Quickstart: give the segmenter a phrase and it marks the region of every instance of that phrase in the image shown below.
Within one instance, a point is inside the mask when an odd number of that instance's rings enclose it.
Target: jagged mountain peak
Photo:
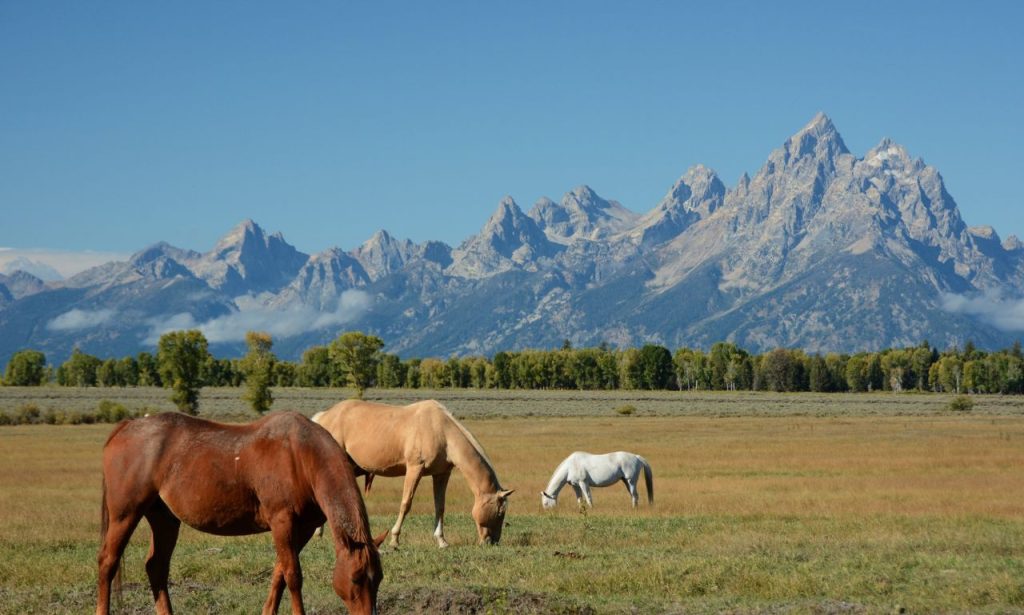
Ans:
[[[415,246],[410,240],[398,240],[383,229],[379,229],[371,237],[352,252],[352,256],[359,261],[371,279],[376,280],[399,270],[414,256]]]
[[[868,150],[862,161],[869,166],[889,170],[897,170],[906,172],[917,173],[925,169],[927,165],[919,158],[913,158],[904,146],[885,136],[874,148]]]
[[[521,213],[521,209],[511,195],[505,195],[500,200],[496,210],[495,215],[501,215]]]
[[[372,306],[344,325],[387,338],[390,350],[408,356],[444,356],[552,346],[567,338],[580,345],[601,343],[703,346],[726,339],[755,350],[788,345],[849,352],[923,338],[949,345],[970,338],[986,346],[1005,343],[1008,334],[968,314],[952,314],[942,307],[942,292],[963,295],[1003,289],[1015,296],[1024,292],[1024,243],[1011,235],[1002,241],[993,228],[965,226],[938,173],[891,139],[884,139],[861,159],[849,153],[831,120],[821,113],[774,150],[754,178],[745,173],[730,191],[706,165],[692,165],[676,180],[657,206],[641,217],[581,184],[556,201],[541,197],[525,215],[511,195],[500,199],[480,231],[454,249],[440,242],[412,243],[380,230],[353,251],[331,248],[307,258],[286,243],[280,232],[269,236],[252,220],[243,220],[217,243],[223,250],[200,254],[157,243],[135,254],[131,262],[108,263],[22,298],[0,277],[0,357],[27,343],[61,354],[84,340],[93,354],[137,352],[156,321],[187,312],[196,324],[230,315],[232,326],[280,319],[277,311],[302,318],[302,323],[281,331],[283,356],[294,356],[309,344],[326,342],[338,332],[321,314],[336,314],[345,297],[372,297]],[[52,332],[46,322],[84,303],[116,312],[119,316],[80,334]],[[245,352],[241,340],[234,340],[224,352]],[[246,306],[268,306],[275,310],[246,312]]]
[[[829,117],[820,111],[812,120],[799,131],[787,139],[783,147],[786,162],[795,159],[813,158],[818,159],[826,158],[833,159],[842,154],[850,154],[840,134]]]
[[[0,289],[6,288],[11,299],[17,299],[44,291],[46,288],[46,282],[42,279],[22,269],[17,269],[8,274],[0,273]]]
[[[697,164],[689,168],[674,184],[659,204],[641,218],[637,225],[629,234],[633,239],[648,247],[671,240],[694,223],[709,216],[723,204],[726,192],[726,188],[714,170],[701,164]]]
[[[628,230],[636,223],[638,216],[615,201],[602,198],[589,185],[579,185],[563,195],[560,204],[546,198],[539,199],[529,214],[550,240],[560,244],[566,245],[576,240],[593,240],[606,237]]]
[[[500,200],[495,211],[478,234],[469,238],[453,252],[449,273],[463,277],[484,277],[532,262],[538,258],[552,255],[557,249],[548,239],[536,220],[524,214],[513,198],[507,195]]]
[[[264,231],[256,222],[251,219],[245,219],[235,226],[218,240],[212,252],[223,254],[229,251],[236,251],[241,249],[252,241],[256,241],[260,243],[266,244],[269,239]],[[283,236],[278,238],[283,241]]]
[[[164,241],[160,241],[145,248],[131,255],[128,261],[132,266],[155,261],[160,258],[168,258],[186,266],[202,256],[198,252],[178,248]]]
[[[204,254],[191,265],[193,272],[214,287],[235,294],[257,293],[267,291],[276,291],[290,282],[309,257],[289,244],[279,232],[268,236],[259,225],[250,219],[245,219],[220,239],[211,251]]]
[[[535,221],[527,216],[511,196],[506,196],[501,199],[497,208],[485,226],[484,233],[506,234],[512,232],[525,231],[532,234],[536,226]]]

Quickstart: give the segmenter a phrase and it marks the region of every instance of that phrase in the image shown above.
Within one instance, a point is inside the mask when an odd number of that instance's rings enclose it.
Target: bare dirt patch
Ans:
[[[379,597],[379,610],[382,615],[409,614],[422,615],[447,614],[456,615],[474,615],[486,613],[511,613],[529,615],[593,615],[597,612],[593,607],[573,603],[561,598],[544,594],[515,591],[497,591],[486,588],[461,588],[412,588]]]

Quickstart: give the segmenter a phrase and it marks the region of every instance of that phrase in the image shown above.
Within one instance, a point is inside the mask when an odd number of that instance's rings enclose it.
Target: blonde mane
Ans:
[[[439,402],[435,402],[439,408],[443,411],[446,416],[460,431],[484,462],[488,469],[494,481],[495,485],[499,485],[493,464],[480,444],[472,433],[459,422],[445,406]]]

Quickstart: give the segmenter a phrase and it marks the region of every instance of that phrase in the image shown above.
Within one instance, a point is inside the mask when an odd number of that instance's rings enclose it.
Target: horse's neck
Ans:
[[[493,494],[500,490],[500,485],[495,472],[489,461],[472,437],[460,426],[453,423],[448,430],[447,439],[448,455],[455,467],[464,475],[470,488],[477,497],[483,494]]]
[[[543,493],[545,493],[553,498],[557,498],[558,494],[567,482],[568,470],[568,463],[564,462],[557,467]]]
[[[324,514],[336,540],[345,535],[357,542],[367,543],[372,538],[368,533],[369,523],[359,492],[358,486],[354,481],[350,484],[345,484],[342,477],[351,475],[342,468],[321,472],[313,484],[315,496],[319,506]]]

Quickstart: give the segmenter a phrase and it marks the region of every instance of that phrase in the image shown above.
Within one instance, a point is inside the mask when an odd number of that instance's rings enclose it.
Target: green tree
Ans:
[[[365,390],[373,385],[380,356],[384,343],[379,337],[355,331],[350,331],[342,334],[330,344],[329,350],[332,360],[345,376],[348,384],[356,389],[356,396],[361,399]]]
[[[419,364],[419,380],[421,388],[436,389],[444,387],[444,365],[438,358],[425,358]]]
[[[377,367],[377,372],[376,381],[379,386],[385,388],[396,388],[402,386],[406,375],[406,367],[397,355],[385,353],[383,353]]]
[[[138,386],[140,377],[138,361],[134,357],[128,356],[119,360],[116,367],[118,381],[121,386]]]
[[[639,388],[650,390],[661,390],[670,388],[672,383],[673,371],[672,355],[668,349],[662,346],[653,344],[646,344],[640,349],[638,358],[639,368]]]
[[[80,387],[93,386],[97,385],[97,374],[101,361],[96,357],[82,352],[76,347],[67,361],[61,367],[59,374],[58,383],[65,386],[75,386]]]
[[[138,384],[141,386],[163,386],[160,376],[157,362],[154,356],[148,352],[140,352],[137,357],[138,371]]]
[[[313,346],[303,353],[298,375],[299,385],[305,387],[328,387],[334,385],[336,381],[336,369],[331,360],[330,352],[327,346]]]
[[[246,391],[243,397],[257,413],[262,414],[269,410],[273,402],[273,396],[270,389],[273,379],[276,358],[271,351],[273,342],[270,333],[249,331],[245,334],[248,351],[241,363],[241,369],[245,376],[246,386]]]
[[[808,382],[810,391],[817,392],[830,392],[834,390],[826,361],[821,355],[816,354],[809,357]]]
[[[761,369],[764,389],[779,392],[789,392],[807,390],[803,357],[802,351],[778,348],[763,355],[761,359]]]
[[[26,349],[14,353],[6,366],[3,383],[8,386],[39,386],[45,383],[47,378],[47,368],[45,354],[36,350]]]
[[[867,390],[867,381],[865,375],[865,367],[866,363],[862,355],[854,355],[846,362],[845,376],[848,389],[853,392],[863,392]]]
[[[494,384],[495,388],[506,389],[510,389],[512,385],[511,366],[511,355],[507,352],[502,351],[496,353],[492,360],[495,372],[494,379]]]
[[[209,358],[208,344],[204,335],[198,330],[168,332],[162,335],[158,342],[157,363],[163,385],[172,388],[171,401],[183,412],[194,415],[198,414],[199,392],[203,384],[203,369]]]
[[[275,362],[273,372],[273,380],[274,386],[283,387],[295,387],[298,380],[298,365],[293,362],[279,360]]]

